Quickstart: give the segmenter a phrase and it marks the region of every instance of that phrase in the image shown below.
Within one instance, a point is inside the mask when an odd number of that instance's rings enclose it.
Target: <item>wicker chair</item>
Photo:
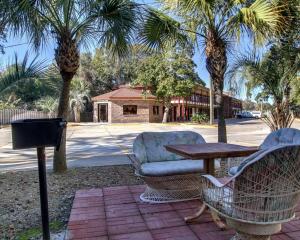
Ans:
[[[208,206],[214,213],[224,217],[228,225],[236,229],[237,234],[231,239],[252,240],[258,239],[263,240],[269,240],[272,235],[280,231],[282,223],[289,221],[294,218],[296,208],[300,198],[300,145],[288,145],[284,146],[278,146],[265,151],[257,156],[253,160],[251,157],[243,162],[243,165],[235,175],[224,183],[210,175],[202,175],[203,196],[204,206]]]
[[[147,186],[145,191],[140,197],[142,201],[154,203],[182,201],[200,197],[201,191],[200,177],[203,172],[203,160],[187,160],[180,156],[167,151],[164,146],[172,144],[190,144],[205,143],[205,141],[201,135],[191,131],[179,131],[177,132],[143,132],[137,136],[133,144],[133,155],[129,155],[130,158],[135,168],[135,174],[144,180]]]
[[[272,132],[268,135],[260,146],[260,151],[259,151],[253,155],[252,156],[253,159],[256,155],[261,153],[273,147],[281,145],[300,144],[300,130],[292,128],[283,128],[276,131]],[[243,161],[246,158],[230,158],[228,162],[227,163],[228,165],[222,168],[224,171],[223,175],[226,175],[226,171],[228,168],[228,174],[231,176],[235,175],[239,166]],[[227,164],[223,164],[223,166],[225,165]]]

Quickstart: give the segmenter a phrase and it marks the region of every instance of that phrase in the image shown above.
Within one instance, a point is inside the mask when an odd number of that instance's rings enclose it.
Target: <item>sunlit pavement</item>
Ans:
[[[145,124],[109,124],[83,123],[81,124],[73,124],[68,127],[67,140],[67,155],[69,167],[83,167],[113,165],[128,164],[130,159],[125,155],[131,152],[133,139],[141,132],[146,131],[178,131],[189,130],[197,132],[203,135],[207,142],[213,142],[217,141],[217,128],[210,126],[203,126],[191,124]],[[36,154],[36,149],[18,150],[19,151],[12,150],[11,141],[10,128],[0,129],[1,144],[0,149],[0,171],[21,170],[32,169],[37,167]],[[260,120],[245,120],[236,119],[227,121],[227,134],[229,143],[237,143],[243,145],[259,145],[269,132],[269,128]],[[53,148],[47,149],[47,163],[48,169],[52,167]],[[296,120],[293,127],[300,128],[300,121]]]

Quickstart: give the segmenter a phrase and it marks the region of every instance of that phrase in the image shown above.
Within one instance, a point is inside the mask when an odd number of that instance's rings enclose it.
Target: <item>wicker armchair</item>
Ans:
[[[268,135],[260,146],[260,151],[259,151],[253,155],[252,156],[253,159],[256,155],[261,153],[273,147],[281,145],[300,144],[300,130],[292,128],[283,128],[276,131],[272,132]],[[234,176],[238,169],[240,164],[244,161],[245,158],[231,158],[227,163],[227,166],[222,168],[225,169],[225,174],[223,175],[226,175],[226,168],[227,169],[230,176]]]
[[[246,159],[242,168],[231,178],[227,182],[222,183],[217,179],[210,175],[202,175],[203,185],[203,197],[204,205],[208,206],[212,211],[225,218],[228,225],[236,229],[237,233],[232,239],[254,240],[256,239],[265,240],[269,240],[270,236],[280,231],[282,223],[289,221],[294,218],[296,208],[300,198],[300,145],[288,145],[275,147],[265,151],[254,158]]]
[[[133,155],[129,155],[130,158],[135,168],[135,173],[144,180],[147,186],[145,192],[140,197],[142,201],[156,203],[178,201],[183,201],[188,199],[199,198],[201,193],[201,186],[200,182],[201,172],[203,173],[203,160],[187,160],[182,157],[167,151],[164,146],[172,144],[191,144],[204,143],[205,141],[201,135],[191,131],[179,131],[177,132],[144,132],[137,136],[133,144]]]

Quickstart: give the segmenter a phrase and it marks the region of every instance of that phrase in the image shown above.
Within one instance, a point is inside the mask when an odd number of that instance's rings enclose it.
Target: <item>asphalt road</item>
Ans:
[[[217,128],[215,127],[190,124],[113,124],[101,124],[89,123],[85,124],[73,125],[68,127],[67,138],[67,157],[69,167],[77,167],[98,166],[111,165],[128,164],[130,159],[125,155],[131,152],[132,144],[135,137],[140,133],[144,131],[170,131],[191,130],[199,133],[203,135],[207,142],[213,142],[217,141]],[[11,141],[10,128],[0,129],[0,171],[11,171],[33,169],[37,167],[36,154],[36,149],[18,150],[12,150]],[[237,119],[227,121],[227,134],[229,143],[236,143],[244,145],[259,145],[269,132],[269,128],[260,120],[252,120]],[[47,149],[47,167],[51,170],[52,164],[53,148]],[[294,126],[300,129],[300,121],[295,121]]]

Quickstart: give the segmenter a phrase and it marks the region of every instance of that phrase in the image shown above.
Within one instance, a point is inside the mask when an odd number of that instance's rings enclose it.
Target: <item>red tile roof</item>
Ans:
[[[144,94],[142,89],[136,89],[128,87],[122,87],[118,89],[92,98],[92,101],[107,100],[129,99],[139,100],[143,100],[148,99],[152,100],[156,99],[156,97],[150,93]]]

